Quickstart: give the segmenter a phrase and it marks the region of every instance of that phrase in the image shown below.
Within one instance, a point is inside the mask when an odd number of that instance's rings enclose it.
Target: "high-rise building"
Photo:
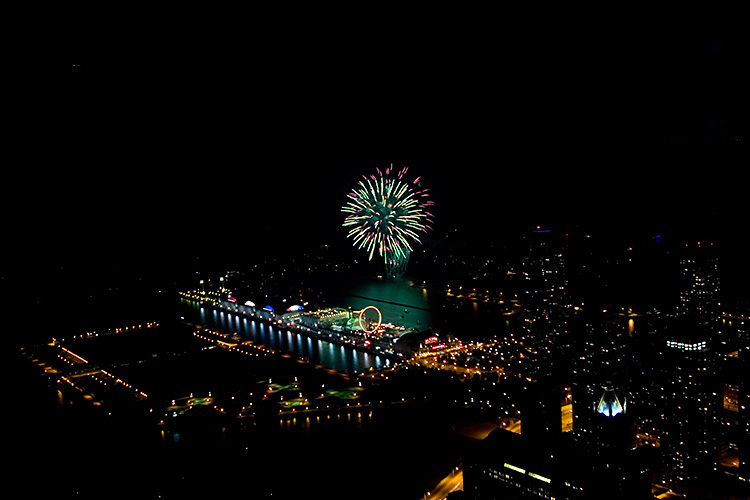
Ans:
[[[477,500],[530,499],[557,500],[585,499],[586,479],[590,477],[590,462],[581,457],[559,447],[558,443],[537,443],[533,446],[522,436],[499,429],[492,433],[477,447],[464,456],[464,491],[468,499]]]
[[[707,473],[718,470],[718,455],[719,415],[723,393],[718,381],[716,356],[711,344],[709,331],[688,320],[681,320],[674,323],[663,348],[662,357],[663,385],[661,389],[662,429],[661,445],[667,482],[680,488],[685,482],[705,477]]]
[[[581,326],[577,337],[576,348],[572,355],[572,385],[573,433],[575,445],[588,453],[596,453],[600,445],[600,438],[596,431],[595,419],[601,401],[603,385],[616,390],[621,403],[629,397],[629,374],[626,364],[627,332],[622,323],[602,317],[590,318]]]
[[[564,238],[557,232],[538,226],[524,237],[525,246],[518,270],[522,283],[523,301],[527,308],[541,314],[548,313],[557,313],[559,308],[567,304],[567,282],[565,270],[564,243]]]
[[[529,365],[536,371],[535,365],[544,365],[550,355],[563,356],[570,344],[568,322],[569,304],[565,266],[565,238],[561,233],[538,226],[523,237],[522,253],[517,266],[513,268],[523,308],[521,316],[521,325],[524,332],[522,342],[531,355]]]
[[[663,376],[660,391],[662,417],[661,444],[665,478],[673,486],[683,488],[686,483],[705,477],[719,468],[718,444],[721,432],[719,424],[723,398],[723,389],[720,382],[717,348],[721,314],[719,297],[720,287],[716,249],[712,243],[696,242],[681,247],[680,268],[681,277],[677,318],[670,327],[661,348],[662,353],[661,368]]]
[[[718,327],[721,315],[719,295],[720,289],[719,266],[714,244],[697,242],[693,244],[687,244],[682,250],[680,261],[681,280],[679,295],[680,300],[679,313],[680,317],[688,317],[699,325],[712,331]]]
[[[474,500],[539,499],[550,500],[576,500],[602,498],[617,500],[644,500],[651,498],[650,471],[648,460],[639,449],[635,452],[623,452],[619,447],[601,455],[586,454],[564,442],[530,442],[524,437],[498,428],[476,447],[464,456],[464,490],[467,498]],[[613,418],[616,427],[620,415],[601,418]]]
[[[738,477],[750,487],[750,327],[743,329],[740,333],[741,342],[738,355],[740,370],[740,375],[738,397],[739,420],[741,429],[739,447],[739,470]]]
[[[528,442],[552,442],[559,439],[562,429],[562,419],[561,410],[563,399],[563,389],[559,378],[550,373],[543,376],[536,374],[523,381],[523,389],[520,401],[521,415],[521,433]]]

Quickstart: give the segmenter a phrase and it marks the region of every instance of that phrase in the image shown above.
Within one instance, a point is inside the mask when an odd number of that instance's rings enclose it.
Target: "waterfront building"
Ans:
[[[350,325],[354,325],[356,321],[351,310],[337,307],[330,307],[311,312],[304,313],[298,315],[301,324],[314,328],[318,328],[333,329],[337,328],[342,331]]]
[[[436,333],[431,330],[411,330],[398,333],[398,336],[388,337],[393,339],[393,343],[394,351],[402,355],[407,358],[414,356],[424,357],[429,356],[437,356],[446,352],[457,348],[461,346],[461,342],[449,334],[445,335]]]

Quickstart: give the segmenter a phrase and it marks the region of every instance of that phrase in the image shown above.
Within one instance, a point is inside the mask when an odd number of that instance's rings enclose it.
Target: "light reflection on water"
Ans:
[[[212,310],[210,314],[206,314],[206,308],[190,301],[184,301],[190,311],[195,317],[189,319],[230,334],[237,334],[243,338],[301,357],[307,358],[313,363],[344,372],[363,372],[371,368],[376,369],[391,363],[387,360],[378,355],[373,355],[345,346],[339,346],[321,339],[313,339],[288,330],[283,330],[254,319],[242,318],[238,316],[221,311]]]
[[[403,326],[410,328],[425,329],[432,325],[432,308],[427,289],[406,279],[392,280],[382,280],[366,279],[358,282],[346,283],[347,286],[335,285],[336,290],[329,291],[334,303],[357,310],[361,309],[369,305],[374,305],[380,309],[384,322]]]
[[[285,415],[279,418],[279,427],[284,430],[289,431],[297,430],[300,431],[309,431],[313,429],[320,429],[333,426],[340,427],[343,425],[350,429],[362,430],[367,425],[374,423],[373,411],[370,409],[358,409],[354,410],[334,412],[322,414],[318,413],[314,415]]]

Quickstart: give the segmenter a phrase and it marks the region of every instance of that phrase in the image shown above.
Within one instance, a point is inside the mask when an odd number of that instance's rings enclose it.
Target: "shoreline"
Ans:
[[[275,327],[282,331],[294,332],[312,339],[318,340],[364,353],[381,357],[390,361],[406,361],[405,357],[396,353],[390,353],[372,348],[363,343],[357,343],[340,338],[338,331],[323,329],[316,329],[306,326],[302,327],[294,323],[284,323],[280,316],[275,313],[240,304],[224,301],[219,302],[206,297],[200,298],[185,292],[180,292],[180,296],[188,301],[202,305],[206,304],[213,309],[249,319],[258,320],[264,323]],[[292,353],[280,351],[300,359]],[[243,337],[239,337],[245,340],[252,340]],[[353,373],[365,373],[355,371]]]

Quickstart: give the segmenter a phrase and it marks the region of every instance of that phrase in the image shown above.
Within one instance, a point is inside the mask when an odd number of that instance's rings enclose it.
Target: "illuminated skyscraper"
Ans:
[[[715,352],[711,347],[709,330],[696,326],[694,322],[682,320],[674,324],[663,348],[663,384],[661,388],[662,428],[662,449],[665,469],[669,480],[676,486],[685,481],[699,478],[718,469],[718,454],[719,414],[723,392],[720,387],[716,373],[717,367]]]
[[[596,412],[607,417],[614,417],[621,413],[624,413],[626,408],[626,402],[622,403],[621,404],[612,387],[605,387],[602,395],[596,408]]]
[[[581,328],[572,362],[572,370],[573,438],[577,446],[589,453],[598,453],[601,443],[601,438],[596,417],[601,415],[614,416],[625,410],[624,402],[629,395],[627,388],[629,381],[628,371],[625,363],[627,332],[621,322],[608,321],[604,318],[590,319]],[[617,396],[612,400],[614,395],[617,390]]]
[[[741,375],[738,404],[740,427],[741,427],[739,449],[739,472],[738,476],[750,487],[750,334],[748,329],[744,329],[741,333],[741,346],[738,353]]]
[[[681,277],[679,315],[683,317],[688,317],[699,325],[712,331],[718,327],[721,314],[719,298],[720,282],[718,271],[718,261],[713,243],[704,243],[698,242],[694,244],[687,244],[683,249],[683,254],[680,260]]]
[[[567,283],[565,270],[564,241],[561,234],[538,226],[525,237],[526,247],[518,269],[523,283],[522,288],[526,307],[538,313],[555,313],[567,303]]]
[[[545,365],[550,354],[563,355],[570,343],[568,325],[569,304],[565,268],[565,237],[558,232],[538,226],[524,237],[524,243],[520,260],[514,270],[523,306],[521,325],[524,331],[524,343],[534,355],[529,358],[532,372]]]
[[[719,284],[718,263],[713,243],[697,242],[684,246],[680,260],[681,280],[679,294],[678,318],[671,327],[663,345],[663,384],[661,388],[662,430],[662,452],[667,478],[675,487],[704,476],[718,469],[718,444],[720,433],[719,421],[723,392],[718,375],[718,356],[715,348],[720,322]]]

